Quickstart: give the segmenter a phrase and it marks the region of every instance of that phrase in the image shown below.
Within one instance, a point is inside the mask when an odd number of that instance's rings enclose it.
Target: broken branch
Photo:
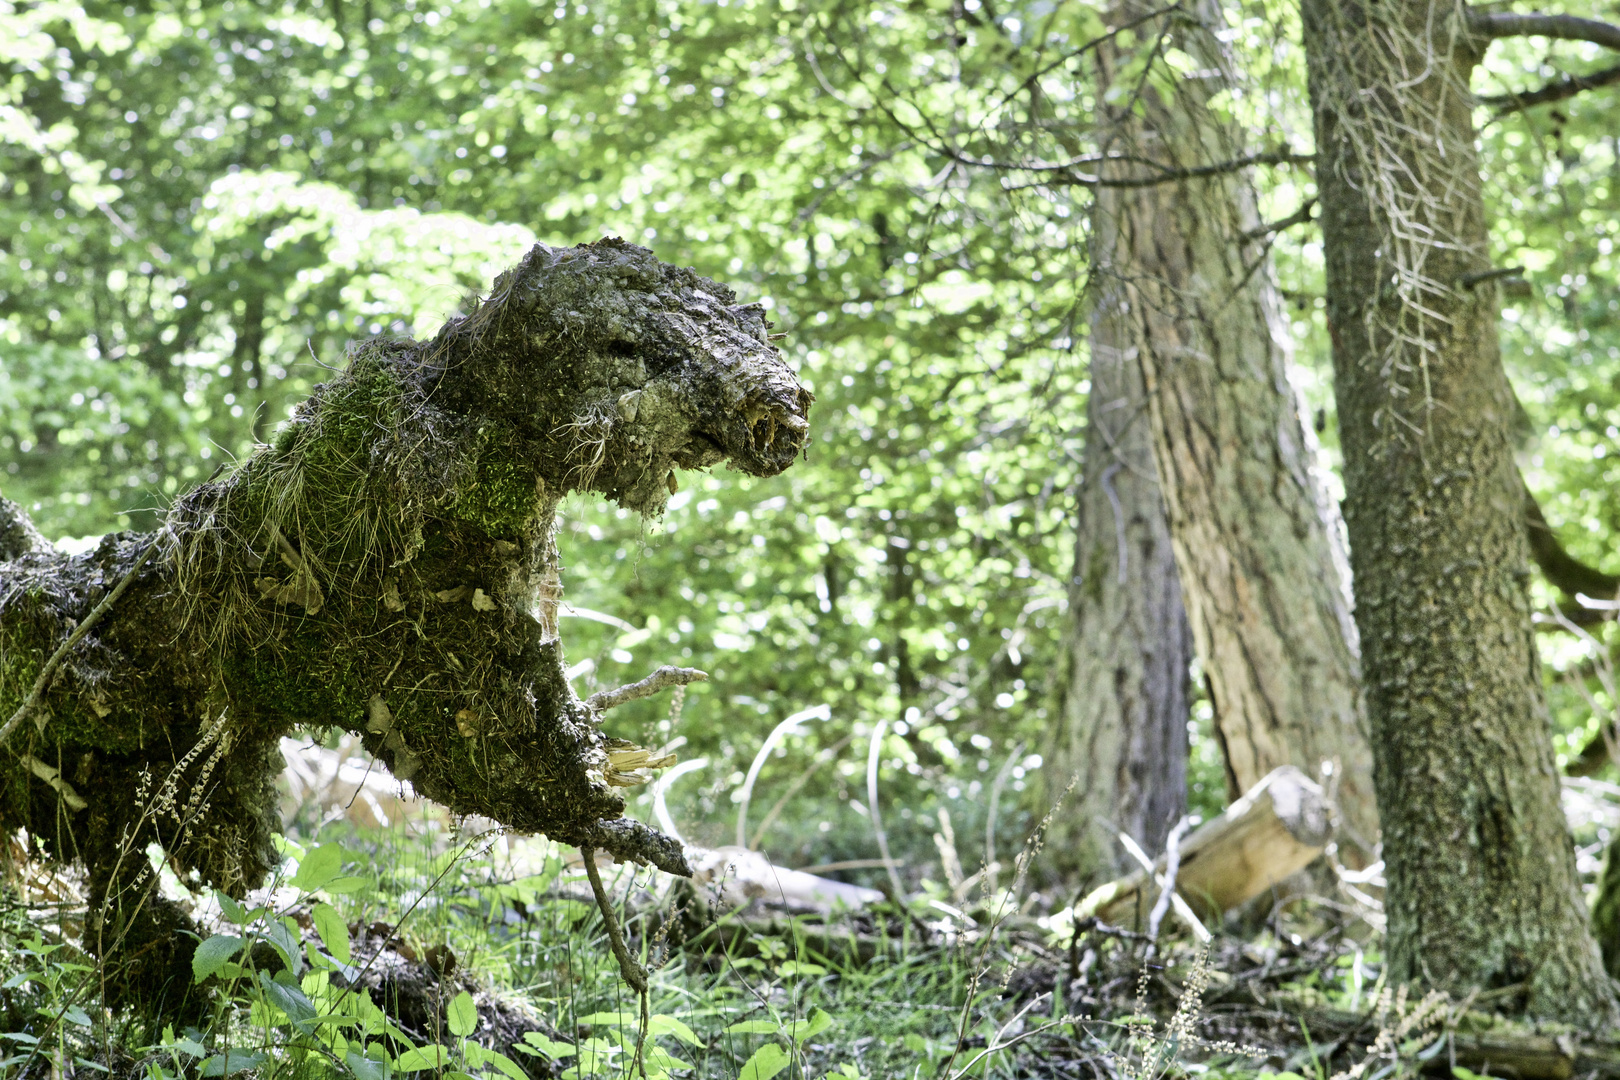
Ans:
[[[585,703],[594,712],[601,713],[630,701],[650,696],[669,688],[707,680],[707,672],[692,668],[683,668],[667,665],[661,667],[651,675],[637,682],[593,694]]]
[[[1252,898],[1316,859],[1333,833],[1332,808],[1320,787],[1294,766],[1282,766],[1268,774],[1218,818],[1198,828],[1182,842],[1173,905],[1185,922],[1195,906],[1206,917],[1216,916]],[[1111,922],[1142,925],[1150,889],[1166,877],[1127,835],[1120,834],[1121,843],[1144,868],[1100,887],[1075,906],[1076,918],[1094,916]]]
[[[1580,562],[1565,550],[1544,516],[1538,502],[1523,483],[1521,476],[1525,509],[1528,540],[1533,559],[1549,583],[1572,596],[1583,595],[1596,598],[1608,598],[1620,593],[1620,575],[1610,574]]]
[[[1302,204],[1298,210],[1289,216],[1259,226],[1242,234],[1239,239],[1245,242],[1256,240],[1272,234],[1283,231],[1296,225],[1310,222],[1313,218],[1312,212],[1318,201],[1314,196]]]

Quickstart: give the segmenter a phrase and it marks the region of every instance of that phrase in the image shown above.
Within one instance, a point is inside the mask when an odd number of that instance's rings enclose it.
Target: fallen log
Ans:
[[[1175,889],[1200,918],[1214,918],[1270,888],[1319,857],[1334,831],[1334,813],[1322,789],[1294,766],[1282,766],[1269,773],[1219,817],[1195,830],[1181,843]],[[1143,869],[1103,885],[1084,898],[1074,911],[1076,920],[1091,917],[1137,930],[1146,926],[1158,889]],[[1154,879],[1164,875],[1166,861],[1161,857],[1155,865]]]
[[[764,854],[733,846],[725,846],[714,849],[688,848],[685,853],[693,871],[691,878],[695,885],[706,887],[721,905],[732,908],[745,907],[755,902],[792,911],[830,913],[837,910],[857,910],[881,901],[884,895],[876,890],[778,866]]]

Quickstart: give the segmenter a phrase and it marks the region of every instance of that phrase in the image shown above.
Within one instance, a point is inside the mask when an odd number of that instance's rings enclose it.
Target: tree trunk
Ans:
[[[1092,328],[1087,437],[1075,556],[1054,715],[1048,734],[1041,798],[1048,804],[1073,780],[1073,788],[1047,828],[1045,864],[1049,872],[1090,881],[1114,878],[1129,865],[1115,835],[1124,830],[1149,851],[1159,851],[1171,826],[1185,812],[1190,641],[1152,450],[1139,366],[1123,360],[1107,295],[1096,304]]]
[[[349,729],[401,780],[453,810],[688,874],[680,844],[625,817],[618,788],[646,780],[645,753],[602,732],[607,697],[580,702],[565,677],[556,617],[561,587],[553,529],[556,504],[569,491],[592,491],[642,513],[658,513],[675,487],[674,470],[731,462],[756,476],[781,472],[806,444],[809,397],[769,343],[761,308],[737,306],[728,290],[614,239],[566,251],[539,246],[497,281],[491,297],[427,342],[371,340],[356,347],[346,373],[321,387],[266,449],[180,500],[157,535],[109,535],[95,552],[67,559],[46,548],[10,503],[0,507],[0,717],[13,715],[59,644],[122,581],[130,588],[68,655],[37,707],[8,721],[0,738],[0,829],[24,828],[53,857],[86,862],[92,894],[86,944],[132,958],[113,983],[151,1001],[173,976],[186,986],[184,918],[153,894],[144,849],[157,841],[178,869],[237,895],[261,882],[271,866],[280,739],[296,726]]]
[[[1585,1024],[1614,1021],[1615,1007],[1578,891],[1572,843],[1563,818],[1526,592],[1529,569],[1522,497],[1512,451],[1513,400],[1498,353],[1496,284],[1464,279],[1491,266],[1471,114],[1470,74],[1482,46],[1462,21],[1466,8],[1424,0],[1303,0],[1304,26],[1317,140],[1330,324],[1360,633],[1386,863],[1390,982],[1424,982],[1454,991],[1525,984],[1524,1007],[1534,1016]]]
[[[1337,513],[1318,476],[1314,439],[1302,423],[1289,374],[1289,337],[1268,272],[1268,241],[1253,234],[1259,224],[1253,187],[1244,172],[1144,187],[1098,189],[1095,216],[1098,239],[1094,286],[1110,305],[1116,348],[1139,363],[1148,395],[1152,434],[1186,606],[1236,795],[1286,763],[1325,783],[1341,810],[1341,846],[1353,861],[1369,859],[1379,832],[1357,662]],[[1185,79],[1168,99],[1149,90],[1138,114],[1123,100],[1111,117],[1112,151],[1184,168],[1227,161],[1244,154],[1238,133],[1205,106],[1220,80]],[[1215,72],[1230,70],[1215,31],[1221,28],[1218,12],[1206,5],[1201,27],[1178,20],[1171,28],[1181,47]],[[1140,175],[1137,165],[1114,164],[1112,176]]]

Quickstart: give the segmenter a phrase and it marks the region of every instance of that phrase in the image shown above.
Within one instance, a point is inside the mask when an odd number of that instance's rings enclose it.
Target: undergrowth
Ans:
[[[1278,1051],[1244,1050],[1242,1044],[1277,1035],[1231,1005],[1256,986],[1355,1011],[1386,997],[1375,952],[1331,928],[1299,941],[1274,920],[1244,941],[1217,938],[1215,951],[1164,939],[1149,954],[1139,936],[1021,912],[1013,893],[983,891],[961,910],[926,889],[902,907],[891,903],[848,918],[851,934],[834,942],[787,918],[747,934],[706,933],[702,891],[608,867],[606,877],[637,958],[652,971],[645,1033],[637,996],[622,981],[576,853],[539,840],[456,830],[430,809],[387,829],[360,828],[341,820],[289,833],[273,883],[241,905],[215,893],[189,898],[209,935],[198,949],[193,976],[213,992],[207,1021],[183,1028],[99,1008],[95,963],[77,950],[74,897],[42,901],[37,879],[20,899],[14,887],[0,916],[9,946],[0,960],[0,1079],[107,1075],[142,1080],[250,1076],[264,1080],[386,1080],[406,1074],[437,1080],[540,1080],[631,1075],[639,1042],[646,1077],[853,1080],[1036,1076],[1241,1077],[1264,1071],[1322,1080],[1349,1064],[1342,1047],[1302,1042]],[[176,897],[185,889],[166,869],[163,887]]]

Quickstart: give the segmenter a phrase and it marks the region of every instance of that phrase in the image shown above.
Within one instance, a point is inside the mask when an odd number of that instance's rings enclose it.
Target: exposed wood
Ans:
[[[1262,226],[1251,176],[1236,171],[1222,177],[1096,196],[1091,289],[1108,300],[1109,344],[1139,365],[1181,589],[1235,797],[1280,765],[1294,765],[1313,779],[1331,775],[1343,820],[1341,848],[1353,864],[1370,863],[1379,832],[1345,556],[1336,501],[1326,496],[1325,469],[1290,380],[1290,335],[1267,265],[1267,248],[1255,236]],[[1174,94],[1132,86],[1110,114],[1120,154],[1184,163],[1243,158],[1242,133],[1206,101],[1234,78],[1219,6],[1200,2],[1163,23],[1162,31],[1208,75],[1176,82]]]
[[[1176,892],[1204,919],[1215,917],[1265,891],[1315,860],[1334,833],[1334,811],[1321,787],[1292,765],[1274,769],[1221,816],[1197,829],[1181,843]],[[1102,886],[1086,897],[1075,910],[1076,918],[1092,917],[1133,928],[1145,927],[1155,896],[1145,871],[1138,871]],[[1155,876],[1164,873],[1164,859],[1155,864]]]

